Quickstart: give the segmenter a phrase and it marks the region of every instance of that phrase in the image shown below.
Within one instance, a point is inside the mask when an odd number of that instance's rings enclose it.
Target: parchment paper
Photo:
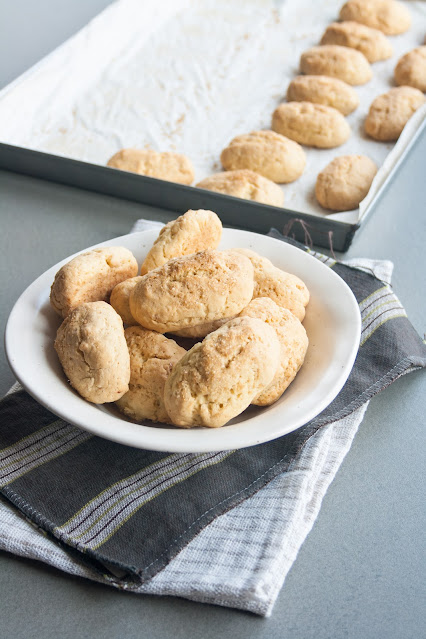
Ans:
[[[284,2],[269,0],[166,0],[154,3],[150,0],[118,0],[75,36],[0,93],[0,140],[11,144],[104,165],[112,154],[124,147],[146,147],[163,151],[177,151],[188,155],[195,166],[195,182],[220,170],[220,152],[235,135],[270,127],[272,111],[285,97],[288,84],[298,72],[299,58],[304,50],[318,44],[327,25],[337,18],[343,0],[288,0]],[[386,169],[378,174],[368,196],[369,202],[400,154],[393,144],[381,143],[368,139],[363,132],[364,120],[373,98],[393,87],[393,68],[402,54],[423,43],[426,30],[426,2],[406,2],[413,16],[413,25],[408,33],[390,38],[395,52],[391,59],[373,64],[374,78],[367,84],[356,88],[361,100],[360,108],[347,117],[353,134],[343,146],[328,150],[306,148],[307,164],[303,177],[291,184],[284,185],[285,208],[322,216],[327,213],[315,202],[314,189],[317,174],[336,156],[357,153],[367,154],[381,167],[387,158]],[[426,116],[425,108],[405,128],[403,142],[405,146]],[[358,222],[366,208],[365,203],[357,211],[333,214],[332,218],[350,222]]]

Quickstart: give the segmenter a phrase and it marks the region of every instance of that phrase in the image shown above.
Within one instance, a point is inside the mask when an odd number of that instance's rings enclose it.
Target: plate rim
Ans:
[[[46,393],[36,388],[38,384],[27,378],[17,356],[13,337],[20,322],[21,307],[37,292],[46,291],[46,279],[52,282],[57,270],[76,256],[93,249],[111,245],[118,245],[130,237],[152,242],[158,236],[158,229],[146,230],[119,236],[96,244],[78,251],[62,260],[45,271],[26,287],[14,304],[7,321],[4,337],[6,358],[17,380],[32,397],[55,415],[66,421],[95,435],[122,444],[142,449],[178,453],[204,453],[243,448],[270,441],[294,431],[308,422],[325,409],[339,393],[351,371],[358,351],[361,331],[361,318],[358,304],[354,295],[350,288],[338,274],[322,262],[302,249],[275,238],[245,230],[223,228],[227,236],[244,237],[253,243],[260,238],[278,246],[291,255],[303,255],[302,260],[313,260],[312,264],[335,282],[346,292],[347,300],[355,311],[353,315],[353,337],[345,365],[331,389],[317,405],[318,409],[312,410],[298,420],[293,420],[287,428],[276,426],[268,430],[266,435],[261,429],[255,433],[249,428],[250,435],[244,432],[245,437],[243,442],[238,441],[238,434],[244,426],[240,424],[229,425],[221,428],[185,429],[149,426],[131,422],[123,418],[119,418],[120,424],[125,424],[124,429],[105,433],[97,423],[87,425],[81,416],[74,417],[46,397]],[[109,423],[109,418],[118,419],[99,409],[98,405],[91,404],[77,395],[78,400],[85,403],[84,413],[103,415]],[[255,424],[281,409],[279,404],[274,404],[261,410],[268,409],[266,414],[260,413],[249,419],[245,424]],[[223,431],[229,435],[224,437],[234,445],[222,445],[220,435]],[[200,443],[194,441],[194,434],[203,433]],[[173,439],[173,435],[178,433],[178,437]],[[169,434],[172,438],[172,442],[167,438]],[[68,386],[72,394],[76,393]]]

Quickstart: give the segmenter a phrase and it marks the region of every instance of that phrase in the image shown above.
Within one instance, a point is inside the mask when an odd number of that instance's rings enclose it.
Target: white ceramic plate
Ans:
[[[310,342],[304,365],[291,385],[277,402],[271,406],[262,408],[252,406],[225,426],[217,429],[202,428],[182,429],[166,426],[157,426],[149,422],[138,424],[128,421],[111,405],[94,405],[82,399],[68,384],[52,345],[60,320],[49,304],[50,286],[58,269],[71,258],[66,259],[47,271],[28,287],[15,304],[8,321],[5,337],[6,351],[10,366],[20,382],[35,399],[61,418],[94,434],[123,444],[146,449],[171,452],[207,452],[241,448],[272,440],[294,430],[318,415],[337,395],[351,371],[359,345],[361,320],[358,305],[350,289],[336,273],[312,256],[292,246],[266,236],[244,231],[224,229],[220,248],[244,247],[252,249],[269,258],[277,266],[300,277],[310,289],[311,297],[304,323]],[[140,264],[158,234],[158,230],[129,234],[96,246],[122,245],[131,250]]]

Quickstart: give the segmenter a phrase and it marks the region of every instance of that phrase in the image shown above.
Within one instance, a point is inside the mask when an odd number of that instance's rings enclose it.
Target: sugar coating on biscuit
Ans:
[[[100,301],[96,302],[83,303],[72,311],[62,323],[58,330],[54,346],[65,373],[71,385],[87,400],[93,403],[100,404],[117,401],[129,389],[130,369],[130,360],[125,338],[123,324],[120,317],[109,304]]]
[[[279,306],[289,310],[302,322],[305,315],[305,309],[309,301],[310,295],[308,289],[303,281],[295,275],[284,271],[274,266],[270,260],[249,249],[239,248],[229,249],[230,252],[235,252],[245,256],[251,261],[254,271],[254,282],[253,299],[261,297],[269,297]]]
[[[247,307],[240,313],[238,317],[252,317],[260,319],[270,325],[276,332],[280,345],[280,357],[277,371],[272,381],[251,403],[261,406],[269,405],[278,400],[294,379],[302,365],[308,348],[308,338],[305,329],[299,320],[287,309],[278,306],[271,298],[260,297],[251,301]]]
[[[356,209],[360,203],[367,195],[377,171],[377,166],[369,157],[361,155],[348,155],[333,159],[318,175],[316,182],[315,192],[318,202],[325,208],[334,211],[343,211]]]
[[[355,110],[359,105],[359,98],[353,87],[339,79],[320,75],[300,75],[293,79],[290,83],[287,90],[287,100],[301,102],[305,101],[320,104],[334,108],[344,115],[347,115]]]
[[[272,117],[272,128],[304,145],[322,148],[332,148],[343,144],[350,136],[351,130],[344,116],[336,109],[320,104],[303,101],[304,102],[291,102],[280,104],[275,110]]]
[[[283,191],[276,183],[249,169],[243,169],[239,170],[232,170],[215,174],[206,178],[197,184],[197,187],[241,198],[275,206],[283,206],[284,202],[284,195]]]
[[[66,317],[72,309],[85,302],[102,301],[108,301],[113,288],[120,282],[137,275],[138,265],[134,256],[127,248],[113,246],[92,250],[76,256],[61,268],[57,273],[51,287],[50,298],[51,305],[60,316]]]
[[[126,149],[122,149],[113,155],[107,162],[107,166],[125,171],[133,172],[141,175],[183,184],[190,185],[194,178],[194,170],[191,161],[185,155],[171,152],[159,152],[149,149],[141,149],[130,148]]]
[[[110,304],[120,316],[125,324],[130,326],[138,324],[131,314],[129,302],[130,292],[140,280],[142,276],[135,276],[117,284],[113,289],[110,296]]]
[[[164,389],[165,383],[174,366],[186,353],[185,349],[177,345],[175,341],[155,332],[147,330],[139,326],[135,326],[125,329],[125,336],[130,357],[130,375],[129,390],[116,403],[120,411],[129,418],[138,422],[148,419],[155,422],[170,423],[170,419],[164,405]]]
[[[426,92],[426,46],[420,46],[407,53],[400,58],[395,68],[394,75],[396,84],[413,87],[423,92]]]
[[[375,29],[354,21],[346,21],[344,22],[335,22],[327,27],[321,39],[321,45],[332,44],[353,48],[361,52],[370,63],[390,58],[394,52],[391,44],[382,31]]]
[[[172,258],[193,254],[203,250],[216,249],[220,242],[222,234],[222,224],[217,214],[209,210],[198,209],[200,210],[190,210],[176,219],[171,221],[163,227],[143,263],[141,269],[141,276],[162,265]]]
[[[373,74],[370,64],[363,54],[359,51],[346,46],[330,45],[332,44],[313,47],[302,54],[300,60],[300,68],[303,73],[310,75],[326,75],[337,78],[351,85],[361,85],[366,83],[371,80]]]
[[[379,96],[374,99],[370,107],[365,123],[365,130],[368,135],[374,139],[381,141],[392,141],[397,140],[404,127],[413,114],[425,101],[423,93],[416,88],[405,86],[401,86],[390,90],[386,93]]]
[[[272,381],[278,367],[280,348],[275,329],[257,318],[245,317],[232,320],[205,338],[201,343],[197,344],[176,364],[166,382],[164,396],[166,409],[174,424],[187,428],[195,426],[220,427],[245,410],[256,396]]]
[[[228,146],[221,152],[221,162],[224,168],[228,171],[243,169],[249,169],[276,183],[288,183],[297,180],[302,174],[306,165],[306,156],[299,144],[275,131],[256,131],[246,134],[240,135],[232,139]]]
[[[341,8],[339,15],[339,19],[343,21],[355,21],[379,30],[388,35],[395,35],[403,33],[409,29],[411,25],[411,16],[409,10],[401,3],[395,0],[348,0]]]
[[[253,290],[253,268],[249,259],[242,255],[230,254],[225,251],[200,251],[195,254],[173,259],[146,274],[130,294],[130,309],[134,318],[144,327],[162,333],[175,331],[224,318],[233,316],[240,312],[252,298]]]

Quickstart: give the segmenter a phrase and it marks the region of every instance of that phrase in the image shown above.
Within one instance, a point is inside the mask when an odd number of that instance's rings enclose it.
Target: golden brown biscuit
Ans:
[[[277,183],[286,183],[293,182],[301,176],[306,164],[306,157],[302,148],[292,140],[272,131],[257,131],[235,137],[221,153],[221,160],[223,167],[227,170],[249,169]]]
[[[116,403],[120,411],[133,420],[138,422],[147,419],[157,422],[170,423],[170,419],[164,405],[164,385],[174,366],[186,353],[185,349],[177,345],[175,341],[155,332],[147,330],[139,326],[133,326],[125,329],[125,336],[130,356],[130,375],[129,390]]]
[[[359,98],[354,88],[341,80],[327,76],[315,75],[300,75],[293,79],[290,83],[287,90],[287,100],[301,102],[307,101],[335,108],[344,115],[347,115],[355,110],[359,105]]]
[[[98,404],[117,401],[127,391],[130,377],[130,360],[125,338],[122,320],[109,304],[101,301],[95,302],[83,303],[72,311],[62,323],[58,330],[54,346],[65,373],[70,383],[82,397],[91,402]]]
[[[220,242],[222,233],[222,224],[217,214],[212,211],[199,209],[201,210],[190,210],[176,219],[171,221],[163,227],[143,263],[141,269],[141,276],[174,258],[194,253],[204,250],[217,248]]]
[[[325,167],[318,175],[315,190],[316,197],[321,206],[332,211],[343,211],[355,209],[366,196],[377,171],[377,167],[373,161],[366,156],[358,155],[348,155],[336,158]]]
[[[237,197],[275,206],[283,206],[284,202],[284,194],[281,188],[277,184],[253,171],[248,169],[242,169],[218,173],[206,178],[197,184],[197,187]]]
[[[415,111],[424,103],[425,99],[423,95],[418,89],[403,86],[392,89],[386,93],[379,96],[374,99],[370,107],[369,112],[365,121],[365,130],[368,135],[374,139],[381,141],[392,141],[398,139],[404,127]]]
[[[411,25],[411,15],[407,8],[399,2],[392,0],[350,0],[341,7],[339,19],[343,21],[355,21],[379,30],[388,35],[396,35],[407,31]]]
[[[130,311],[129,300],[130,292],[140,280],[142,276],[135,276],[117,284],[112,291],[110,297],[110,304],[120,316],[125,324],[131,326],[137,324]]]
[[[220,319],[176,331],[173,331],[173,335],[180,337],[194,339],[198,339],[203,338],[212,332],[216,330],[231,319],[234,317],[228,317],[226,318]]]
[[[253,292],[253,266],[246,256],[217,251],[202,251],[195,254],[173,259],[145,275],[130,294],[130,310],[134,318],[144,327],[162,333],[175,331],[235,315],[251,300]]]
[[[50,298],[51,305],[60,316],[66,317],[72,309],[85,302],[102,301],[108,301],[112,289],[120,282],[136,275],[138,271],[137,261],[131,252],[127,248],[114,246],[90,250],[85,253],[78,255],[62,267],[57,273],[51,287]]]
[[[426,92],[426,46],[420,46],[402,56],[399,60],[395,68],[394,75],[396,84],[401,85],[410,86],[418,89],[423,92]]]
[[[375,29],[354,21],[346,21],[344,22],[335,22],[328,26],[321,40],[321,45],[333,44],[356,49],[362,53],[370,63],[390,58],[393,53],[392,45],[381,30]]]
[[[302,322],[305,316],[305,308],[309,301],[309,292],[303,281],[295,275],[286,272],[274,266],[270,260],[249,249],[239,248],[229,249],[230,252],[235,252],[245,256],[251,261],[254,269],[254,282],[253,299],[260,297],[269,297],[279,306],[289,310]]]
[[[280,347],[275,330],[260,319],[245,317],[231,320],[197,344],[176,364],[166,382],[164,395],[165,407],[174,424],[187,428],[196,426],[221,427],[248,407],[251,402],[272,381],[278,366]]]
[[[183,184],[190,185],[194,178],[194,172],[192,164],[188,157],[181,154],[170,152],[158,152],[148,149],[136,149],[130,148],[120,150],[108,160],[107,166],[125,171],[133,172],[141,175]]]
[[[337,78],[351,85],[361,85],[366,83],[371,80],[373,74],[369,62],[361,52],[344,46],[334,45],[330,45],[332,44],[313,47],[302,54],[300,60],[300,68],[303,73],[310,75],[324,75]]]
[[[275,329],[280,345],[280,358],[277,371],[272,381],[251,403],[261,406],[269,405],[278,400],[293,380],[303,363],[308,346],[308,338],[305,329],[299,320],[288,310],[277,305],[272,299],[265,297],[260,297],[251,301],[247,307],[240,313],[238,317],[254,317],[262,320]]]
[[[351,130],[343,115],[335,109],[321,104],[316,104],[309,102],[287,102],[279,105],[275,110],[272,117],[272,129],[283,134],[301,144],[322,148],[331,148],[343,144],[350,136]]]

